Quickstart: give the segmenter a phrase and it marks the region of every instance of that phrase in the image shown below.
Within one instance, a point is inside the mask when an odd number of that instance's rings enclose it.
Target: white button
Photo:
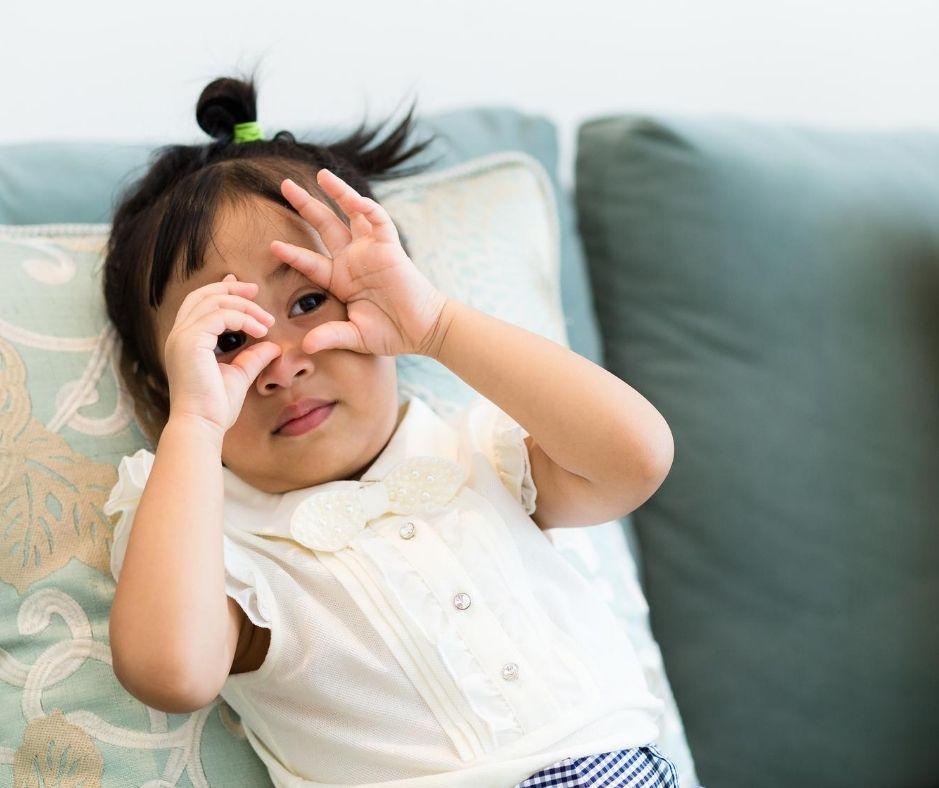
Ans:
[[[464,610],[470,606],[471,602],[471,598],[468,593],[460,592],[455,595],[453,599],[453,604],[457,609]]]
[[[402,525],[399,531],[399,535],[404,539],[410,539],[414,536],[415,532],[415,526],[413,522],[409,521],[406,524]]]
[[[518,665],[512,661],[504,665],[502,671],[502,677],[506,680],[514,680],[518,678]]]

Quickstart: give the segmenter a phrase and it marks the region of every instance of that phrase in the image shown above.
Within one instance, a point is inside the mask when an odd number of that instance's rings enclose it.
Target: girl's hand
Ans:
[[[219,335],[227,331],[243,331],[255,337],[263,337],[275,318],[250,299],[257,295],[258,284],[238,281],[232,273],[221,280],[193,290],[183,300],[164,347],[165,365],[170,395],[170,418],[178,416],[196,416],[218,428],[222,436],[238,418],[249,386],[258,375],[281,351],[280,346],[272,342],[260,342],[250,345],[227,363],[220,363],[215,352]]]
[[[312,197],[308,192],[288,178],[281,183],[282,194],[318,232],[331,255],[327,257],[309,249],[280,241],[271,241],[271,250],[277,257],[300,271],[315,284],[329,291],[346,304],[348,320],[323,323],[312,329],[303,340],[302,349],[310,354],[329,348],[339,348],[376,355],[427,354],[438,329],[447,299],[416,267],[401,246],[397,230],[385,209],[375,201],[362,196],[335,174],[320,168],[316,181],[350,219],[351,231],[325,203]]]

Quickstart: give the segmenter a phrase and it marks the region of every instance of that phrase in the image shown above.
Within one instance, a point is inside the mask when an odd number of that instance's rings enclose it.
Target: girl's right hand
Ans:
[[[183,300],[165,344],[165,364],[170,396],[170,417],[195,416],[218,428],[222,437],[238,418],[249,386],[269,363],[281,353],[280,346],[272,342],[253,343],[235,356],[230,363],[222,363],[215,352],[220,334],[231,331],[242,331],[258,338],[265,335],[275,318],[250,299],[257,295],[256,283],[241,282],[231,273],[222,280],[193,290]]]

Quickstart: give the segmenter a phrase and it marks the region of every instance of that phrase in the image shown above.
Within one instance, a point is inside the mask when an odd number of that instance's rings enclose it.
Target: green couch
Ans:
[[[640,564],[654,628],[701,782],[708,788],[930,786],[939,783],[939,634],[939,277],[939,134],[836,132],[749,123],[735,119],[623,116],[590,119],[577,130],[576,189],[565,194],[557,178],[557,129],[549,119],[497,106],[437,115],[423,122],[448,138],[439,167],[498,150],[523,150],[542,162],[556,191],[562,232],[561,293],[571,348],[622,377],[653,402],[672,426],[676,449],[672,471],[660,490],[622,525]],[[116,187],[139,174],[152,145],[34,143],[0,146],[0,224],[107,222]],[[2,621],[0,648],[10,651],[17,633],[41,626],[20,609],[17,622]],[[263,784],[258,763],[247,757],[240,764],[248,784]],[[13,757],[12,742],[0,739],[0,781]],[[81,605],[106,605],[109,577]],[[75,634],[79,617],[66,608],[62,618]],[[165,767],[166,751],[154,750],[155,773]]]
[[[671,473],[652,499],[634,513],[653,624],[702,782],[714,788],[781,786],[908,788],[939,785],[939,254],[939,133],[825,131],[723,119],[605,117],[583,124],[578,133],[576,208],[595,294],[607,367],[654,401],[674,431],[676,451]]]

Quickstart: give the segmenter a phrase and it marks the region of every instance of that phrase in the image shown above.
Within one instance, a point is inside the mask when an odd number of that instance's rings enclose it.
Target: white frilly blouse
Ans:
[[[657,720],[665,704],[650,693],[632,645],[612,613],[531,517],[536,499],[523,428],[489,400],[479,396],[452,420],[441,419],[423,400],[412,395],[396,432],[359,481],[339,480],[281,494],[259,492],[224,467],[224,559],[227,591],[256,625],[272,630],[269,651],[259,670],[229,676],[219,694],[240,716],[248,738],[278,787],[372,786],[386,788],[507,788],[557,760],[649,744],[658,738]],[[155,455],[143,449],[124,459],[104,512],[121,514],[115,530],[110,569],[117,580],[136,508]]]

